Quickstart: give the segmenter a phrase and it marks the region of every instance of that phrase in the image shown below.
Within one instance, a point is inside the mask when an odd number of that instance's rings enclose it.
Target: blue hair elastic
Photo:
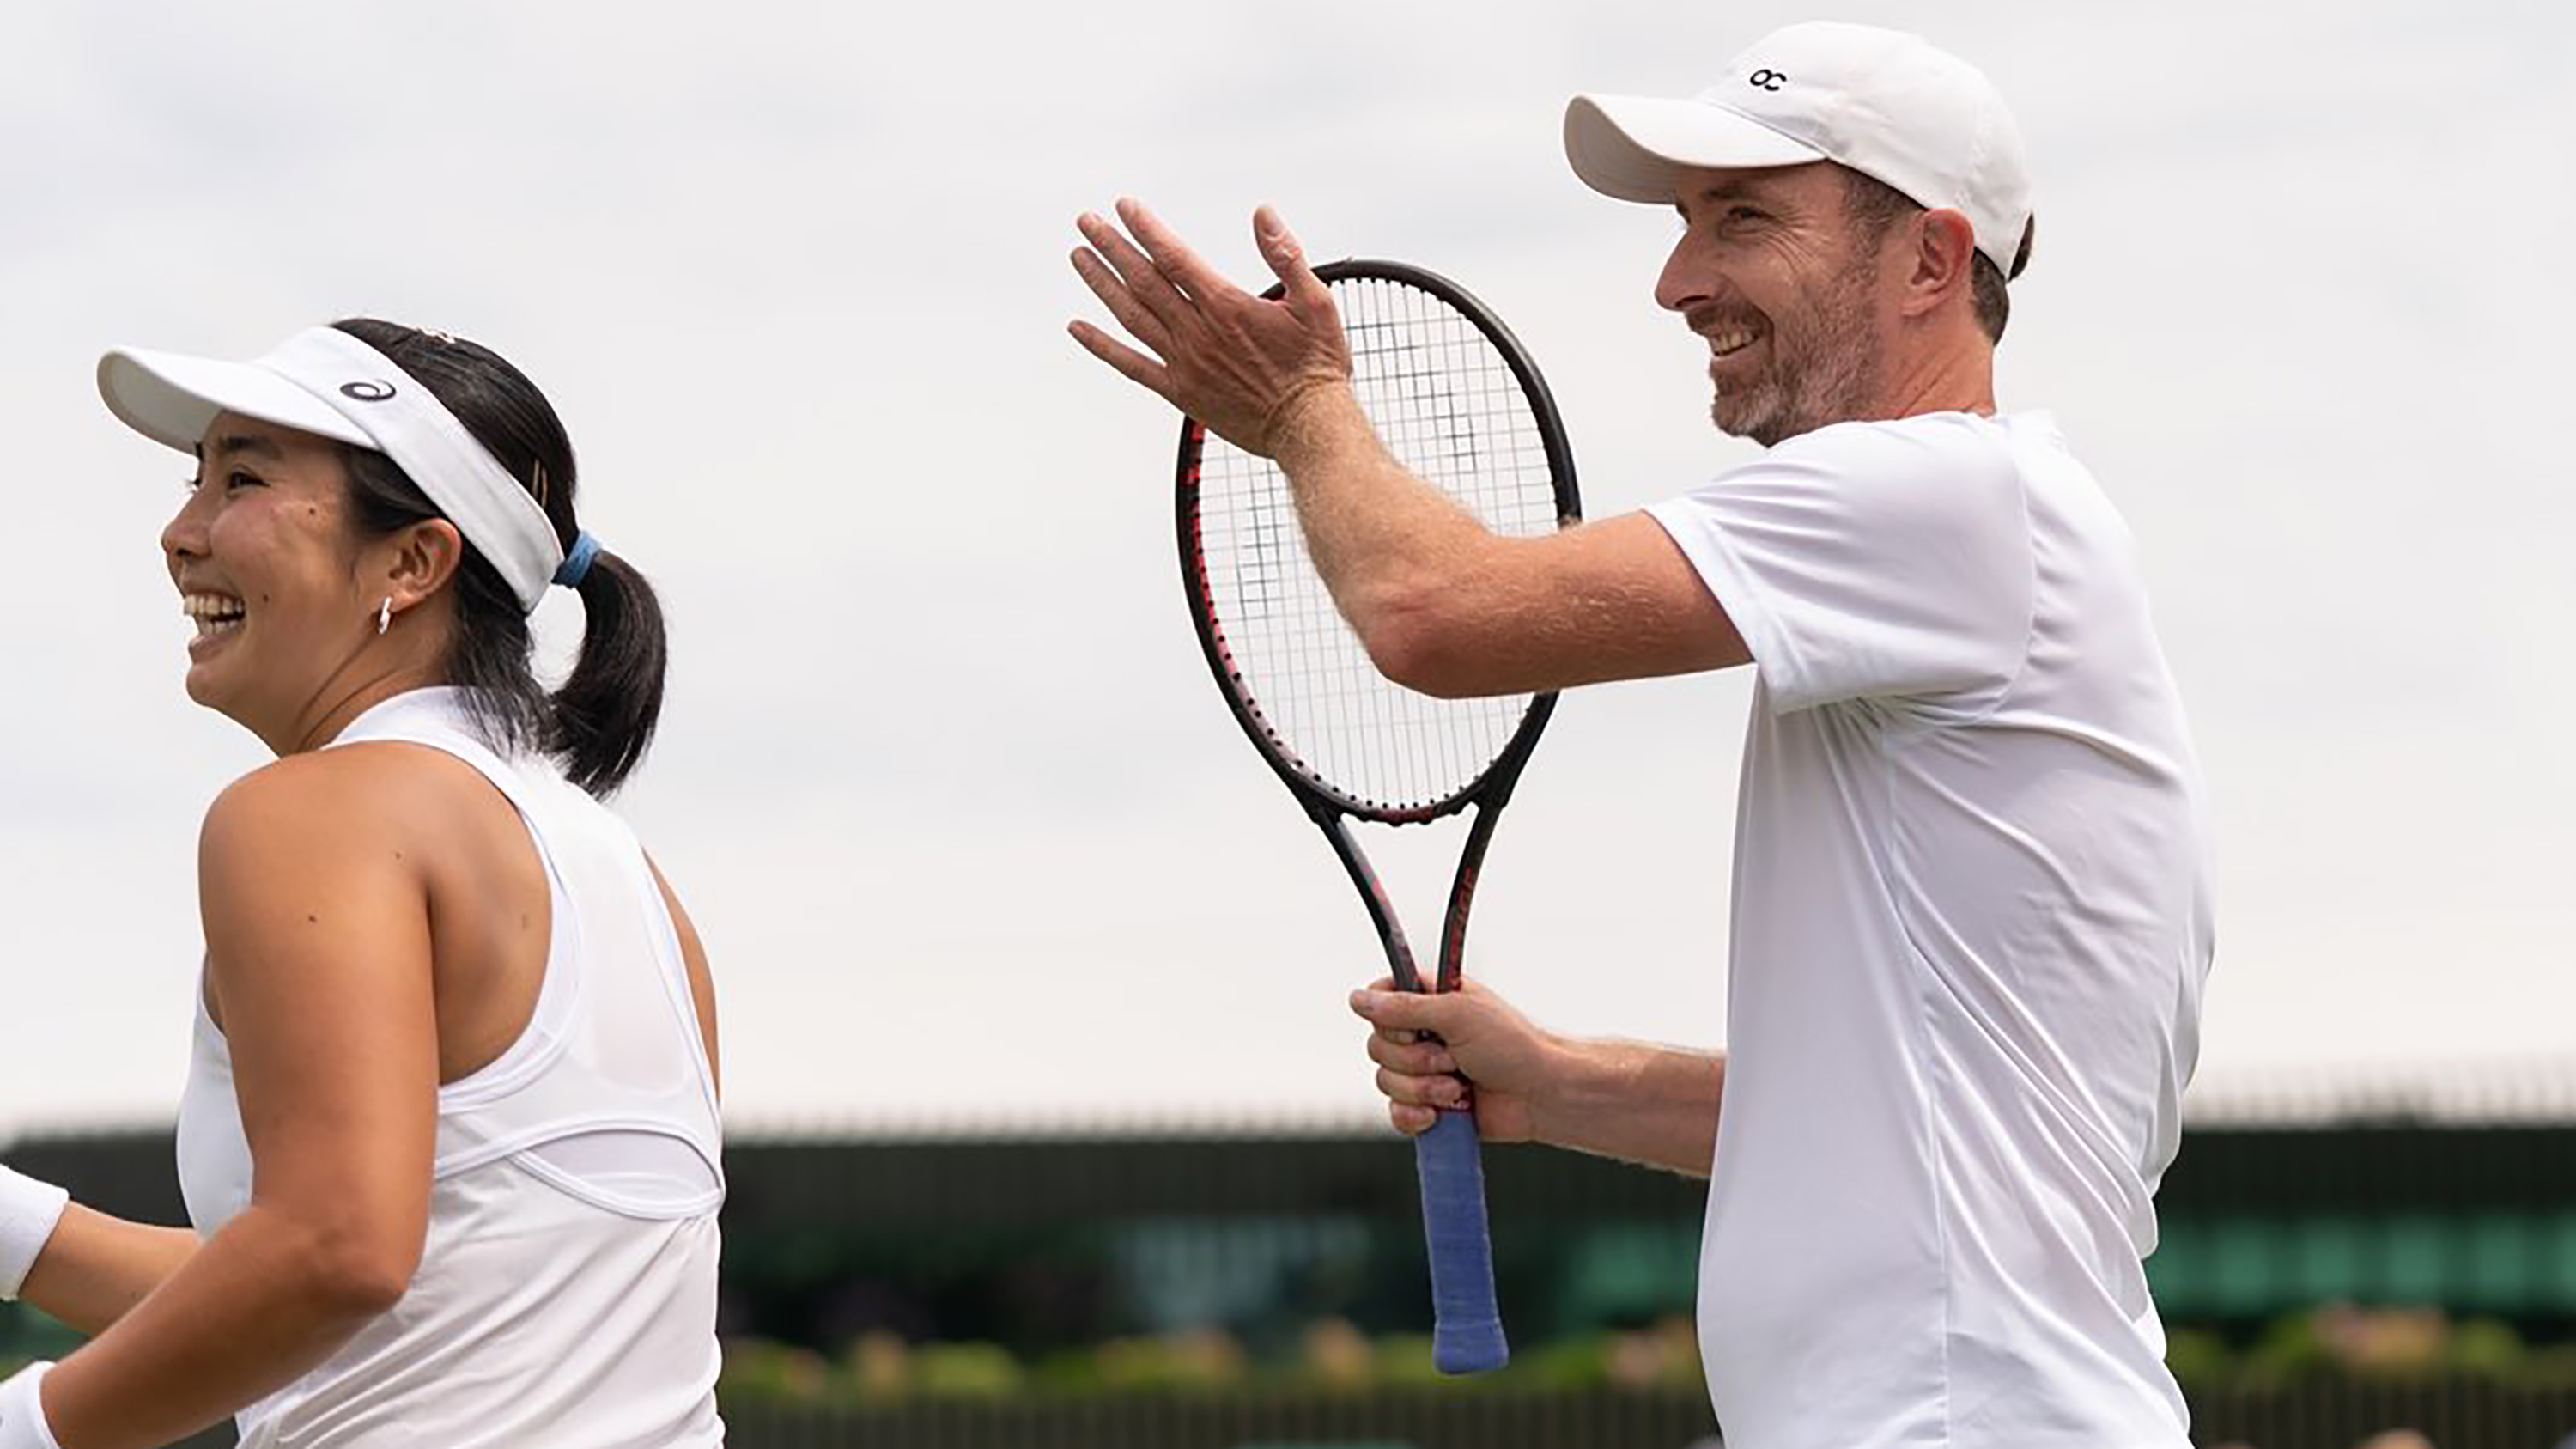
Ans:
[[[590,532],[584,530],[579,532],[564,560],[552,577],[552,583],[569,588],[578,588],[599,551],[599,542]]]

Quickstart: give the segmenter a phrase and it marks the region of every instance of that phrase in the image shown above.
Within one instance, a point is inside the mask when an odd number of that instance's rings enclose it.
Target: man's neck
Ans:
[[[1996,411],[1992,351],[1979,337],[1979,345],[1947,345],[1929,349],[1890,373],[1881,395],[1885,417],[1898,418],[1953,411],[1990,415]]]

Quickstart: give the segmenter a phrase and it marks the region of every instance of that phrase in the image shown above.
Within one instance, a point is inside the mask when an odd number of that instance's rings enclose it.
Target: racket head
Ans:
[[[1308,807],[1394,825],[1434,820],[1508,790],[1554,706],[1554,692],[1471,700],[1439,700],[1385,680],[1334,605],[1309,556],[1285,476],[1274,462],[1249,454],[1185,417],[1177,459],[1176,515],[1184,583],[1202,650],[1230,709],[1254,746]],[[1353,384],[1364,413],[1402,465],[1457,500],[1497,532],[1522,536],[1552,531],[1581,517],[1572,457],[1553,398],[1527,353],[1490,310],[1450,280],[1407,263],[1349,259],[1316,268],[1338,307],[1353,357]]]

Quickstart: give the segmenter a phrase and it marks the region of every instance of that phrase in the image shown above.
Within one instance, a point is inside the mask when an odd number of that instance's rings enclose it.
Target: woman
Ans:
[[[237,1412],[244,1446],[694,1446],[722,1442],[712,1394],[719,1160],[713,994],[689,919],[624,825],[597,802],[638,763],[659,713],[665,656],[659,608],[644,579],[576,526],[572,449],[549,403],[511,364],[473,343],[367,319],[306,331],[252,365],[119,350],[100,362],[108,408],[147,437],[197,455],[189,495],[160,540],[194,634],[187,691],[257,734],[280,758],[229,786],[207,812],[199,854],[206,961],[178,1157],[194,1233],[124,1222],[66,1203],[61,1190],[0,1170],[0,1284],[94,1338],[76,1353],[0,1384],[0,1449],[158,1446]],[[532,674],[527,617],[551,582],[578,590],[588,624],[571,678],[549,695]]]

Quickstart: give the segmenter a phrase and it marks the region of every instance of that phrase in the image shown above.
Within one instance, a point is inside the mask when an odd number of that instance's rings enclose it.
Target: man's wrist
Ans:
[[[1581,1150],[1586,1136],[1585,1123],[1601,1105],[1616,1095],[1603,1083],[1604,1069],[1597,1048],[1602,1044],[1540,1030],[1539,1068],[1527,1093],[1532,1139],[1543,1144]]]
[[[42,1405],[40,1392],[41,1382],[54,1365],[49,1361],[39,1361],[28,1365],[0,1385],[0,1449],[62,1449],[53,1432]]]
[[[1546,1085],[1529,1094],[1534,1138],[1551,1145],[1705,1173],[1707,1161],[1697,1149],[1700,1128],[1713,1138],[1723,1079],[1723,1055],[1621,1040],[1551,1037],[1547,1039],[1548,1066],[1536,1075]],[[1657,1122],[1686,1121],[1694,1149],[1678,1158]]]
[[[1347,378],[1317,374],[1294,383],[1272,407],[1266,421],[1264,442],[1269,456],[1292,474],[1316,456],[1337,446],[1349,418],[1357,417],[1363,430],[1368,426]]]
[[[0,1302],[14,1299],[68,1207],[69,1195],[64,1189],[0,1166]]]

